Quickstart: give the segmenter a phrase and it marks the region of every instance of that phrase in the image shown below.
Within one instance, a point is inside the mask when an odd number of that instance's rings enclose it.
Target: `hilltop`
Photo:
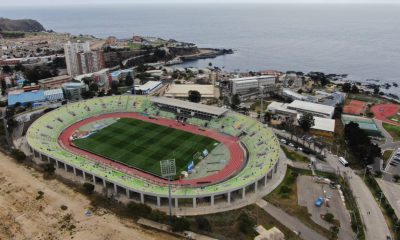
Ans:
[[[4,18],[0,18],[0,32],[5,31],[10,31],[31,32],[38,32],[45,31],[45,29],[38,21],[30,19],[21,19],[15,20]]]

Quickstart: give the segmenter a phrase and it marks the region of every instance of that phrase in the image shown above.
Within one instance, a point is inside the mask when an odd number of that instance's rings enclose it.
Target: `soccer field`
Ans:
[[[73,144],[82,149],[118,162],[137,168],[155,175],[160,176],[160,160],[171,159],[175,158],[176,162],[177,176],[182,171],[186,170],[189,163],[193,160],[195,165],[200,159],[193,159],[193,155],[206,149],[210,152],[217,146],[219,142],[213,139],[203,136],[135,119],[129,118],[122,118],[116,122],[102,129],[86,138],[73,140]]]

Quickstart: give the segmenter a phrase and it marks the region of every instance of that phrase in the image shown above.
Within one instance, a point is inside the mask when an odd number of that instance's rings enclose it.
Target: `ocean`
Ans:
[[[308,4],[225,4],[149,5],[118,5],[100,6],[0,8],[0,17],[14,18],[31,18],[40,21],[46,29],[52,29],[58,32],[69,32],[75,34],[89,34],[100,37],[116,36],[120,38],[129,38],[134,34],[158,37],[196,43],[199,47],[229,48],[235,50],[235,54],[186,63],[182,66],[205,67],[210,61],[215,66],[231,71],[268,70],[321,71],[327,73],[349,74],[350,79],[360,81],[368,79],[378,79],[384,82],[400,82],[399,72],[400,62],[400,5],[378,5],[322,4],[318,5]]]

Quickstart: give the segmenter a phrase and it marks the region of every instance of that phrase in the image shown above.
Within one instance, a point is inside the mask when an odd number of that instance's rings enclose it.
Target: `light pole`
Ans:
[[[171,187],[170,180],[171,182],[171,177],[176,175],[176,170],[175,159],[170,159],[168,160],[164,160],[160,161],[161,176],[165,178],[168,178],[168,189],[169,207],[170,225],[172,222],[172,206],[171,191]]]
[[[264,88],[265,87],[261,85],[260,88],[260,101],[261,99],[260,106],[261,107],[260,118],[261,122],[264,123],[263,115],[264,115],[263,100]]]

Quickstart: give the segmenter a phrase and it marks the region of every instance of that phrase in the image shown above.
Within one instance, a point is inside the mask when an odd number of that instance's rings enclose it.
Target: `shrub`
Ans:
[[[17,149],[13,149],[11,152],[11,156],[19,162],[23,162],[26,158],[26,157],[25,153]]]
[[[251,232],[252,231],[255,224],[254,220],[247,214],[247,213],[243,212],[239,215],[238,220],[238,227],[241,232],[245,234],[247,234]]]
[[[285,185],[283,185],[279,190],[280,193],[283,194],[289,194],[293,191],[292,190],[289,186]]]
[[[212,228],[210,223],[207,218],[203,217],[204,216],[199,216],[194,220],[196,220],[197,228],[202,231],[212,232]]]
[[[61,207],[60,208],[64,211],[68,209],[69,208],[65,205],[61,205]]]
[[[95,186],[93,184],[85,182],[83,185],[83,189],[85,193],[89,195],[92,194],[95,188]]]
[[[190,223],[186,218],[180,217],[181,218],[175,217],[172,221],[172,231],[176,232],[180,232],[191,229],[190,228]]]
[[[148,206],[144,204],[132,202],[129,202],[127,206],[128,210],[128,214],[132,216],[133,217],[147,217],[151,215],[152,211],[151,207]]]
[[[326,213],[323,218],[324,218],[324,220],[330,223],[333,223],[334,219],[334,215],[331,213]]]

